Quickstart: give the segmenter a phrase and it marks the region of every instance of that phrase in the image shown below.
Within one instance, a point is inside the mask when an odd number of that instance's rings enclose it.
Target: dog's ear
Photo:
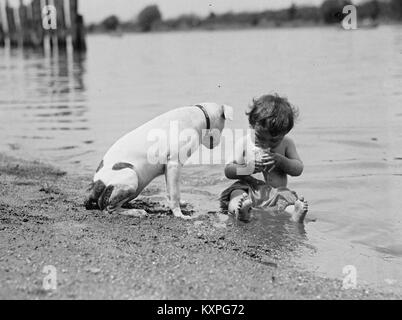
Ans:
[[[233,121],[234,116],[234,112],[233,107],[226,105],[222,105],[223,113],[223,115],[226,120],[230,120]]]

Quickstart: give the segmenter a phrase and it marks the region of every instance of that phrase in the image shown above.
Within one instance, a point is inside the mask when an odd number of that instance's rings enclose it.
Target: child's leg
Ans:
[[[290,205],[285,208],[285,212],[286,212],[291,215],[291,219],[296,222],[301,223],[303,223],[306,215],[308,211],[308,202],[303,199],[305,198],[301,197],[295,202],[295,204],[294,205]]]
[[[252,205],[252,201],[246,191],[242,190],[238,189],[240,190],[235,190],[231,193],[230,198],[230,200],[228,208],[229,213],[232,214],[239,220],[247,222],[250,221],[251,217],[251,213],[250,213]]]

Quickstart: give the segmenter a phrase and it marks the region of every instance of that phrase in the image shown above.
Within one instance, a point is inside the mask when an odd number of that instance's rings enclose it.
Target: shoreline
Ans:
[[[319,276],[308,270],[301,269],[292,262],[292,239],[279,244],[269,240],[261,244],[253,243],[253,237],[245,235],[244,227],[233,222],[223,223],[215,214],[188,207],[188,211],[198,216],[193,220],[185,221],[174,218],[164,204],[157,199],[142,197],[132,203],[137,208],[143,208],[149,213],[147,217],[137,218],[111,215],[96,211],[86,211],[82,204],[86,187],[91,179],[91,175],[68,173],[41,162],[16,159],[0,153],[0,221],[0,276],[1,282],[0,299],[233,299],[399,299],[398,295],[377,290],[370,286],[364,286],[351,290],[342,290],[342,281]],[[46,266],[54,266],[57,271],[57,291],[45,291],[42,286],[45,275],[42,270]],[[145,193],[152,195],[152,185]]]
[[[310,23],[298,22],[285,22],[279,25],[273,24],[262,25],[256,26],[236,24],[232,25],[219,25],[187,28],[163,29],[155,29],[147,32],[131,29],[127,29],[121,28],[113,31],[101,30],[88,30],[87,35],[99,35],[122,36],[132,34],[141,34],[145,35],[154,34],[175,33],[208,32],[231,31],[268,30],[275,30],[286,29],[290,30],[295,29],[331,29],[338,30],[336,29],[344,30],[341,24]],[[396,26],[402,26],[402,22],[398,21],[381,21],[377,24],[372,26],[361,23],[362,24],[357,23],[357,29],[353,31],[376,29],[383,27]]]

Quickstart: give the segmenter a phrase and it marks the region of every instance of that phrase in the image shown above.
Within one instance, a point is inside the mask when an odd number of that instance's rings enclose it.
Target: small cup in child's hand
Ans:
[[[255,158],[255,160],[261,162],[263,160],[263,156],[270,153],[267,153],[270,151],[266,150],[256,147],[254,150]]]
[[[271,149],[262,149],[258,147],[256,147],[254,151],[255,156],[255,160],[258,162],[264,162],[264,158],[268,157],[272,155],[272,153]],[[263,170],[269,173],[275,168],[275,165],[271,163],[269,164],[264,164],[265,170]]]
[[[256,147],[254,151],[255,156],[255,160],[258,161],[262,162],[264,157],[272,155],[270,149],[263,149]]]

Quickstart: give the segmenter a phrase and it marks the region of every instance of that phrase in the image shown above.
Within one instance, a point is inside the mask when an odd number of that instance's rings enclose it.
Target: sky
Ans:
[[[244,11],[256,11],[289,7],[292,2],[298,5],[304,5],[309,4],[316,5],[320,5],[323,0],[80,0],[79,5],[80,11],[84,16],[86,23],[99,22],[107,16],[114,14],[118,16],[122,21],[131,19],[137,15],[141,9],[150,4],[157,4],[164,18],[173,18],[185,13],[194,13],[201,16],[207,16],[212,10],[216,13],[221,13],[231,11],[235,12]]]

